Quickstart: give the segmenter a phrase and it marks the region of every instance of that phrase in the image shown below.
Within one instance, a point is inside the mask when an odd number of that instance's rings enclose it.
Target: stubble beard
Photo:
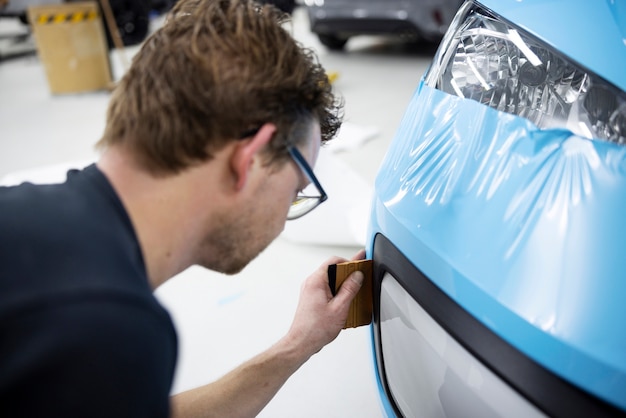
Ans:
[[[258,214],[253,214],[254,210],[250,210],[245,213],[228,213],[221,216],[211,234],[205,238],[201,251],[200,265],[211,270],[230,275],[236,274],[241,271],[267,247],[272,240],[259,234],[269,227],[261,222],[252,224],[251,220],[258,218]]]

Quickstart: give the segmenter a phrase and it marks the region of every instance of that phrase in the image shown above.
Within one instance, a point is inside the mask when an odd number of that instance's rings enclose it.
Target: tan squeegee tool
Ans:
[[[372,260],[360,260],[330,265],[328,267],[329,286],[334,296],[338,290],[349,275],[355,271],[362,271],[364,275],[364,281],[357,295],[351,303],[347,320],[344,328],[352,328],[370,324],[372,320],[373,306],[373,293],[372,286],[373,264]]]

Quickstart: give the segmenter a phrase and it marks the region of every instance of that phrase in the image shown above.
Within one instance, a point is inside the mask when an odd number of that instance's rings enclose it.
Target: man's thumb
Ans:
[[[351,274],[350,279],[351,280],[355,282],[359,287],[360,288],[364,281],[364,275],[362,271],[360,271],[358,270]]]
[[[359,271],[355,271],[349,275],[340,288],[340,292],[346,292],[350,298],[350,299],[354,298],[359,291],[364,281],[364,276],[363,272]]]

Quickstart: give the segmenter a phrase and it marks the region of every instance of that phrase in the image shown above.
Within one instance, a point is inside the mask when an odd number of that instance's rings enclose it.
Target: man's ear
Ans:
[[[271,123],[265,123],[254,135],[239,141],[231,157],[231,168],[236,179],[236,189],[241,190],[245,185],[248,180],[248,177],[255,158],[259,157],[260,152],[266,144],[270,142],[276,130],[276,126]]]

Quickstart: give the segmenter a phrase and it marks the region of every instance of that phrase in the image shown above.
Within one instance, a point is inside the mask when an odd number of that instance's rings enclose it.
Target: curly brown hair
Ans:
[[[110,100],[105,131],[97,146],[121,145],[129,148],[145,169],[158,174],[176,173],[193,164],[207,160],[230,141],[237,140],[244,134],[270,121],[277,126],[277,131],[268,147],[268,162],[287,156],[287,146],[300,142],[313,119],[320,122],[322,142],[332,139],[341,125],[343,101],[333,94],[329,80],[315,53],[295,41],[284,26],[290,17],[269,5],[263,6],[251,0],[180,0],[170,12],[163,26],[147,39],[133,61],[130,69],[113,92]]]

